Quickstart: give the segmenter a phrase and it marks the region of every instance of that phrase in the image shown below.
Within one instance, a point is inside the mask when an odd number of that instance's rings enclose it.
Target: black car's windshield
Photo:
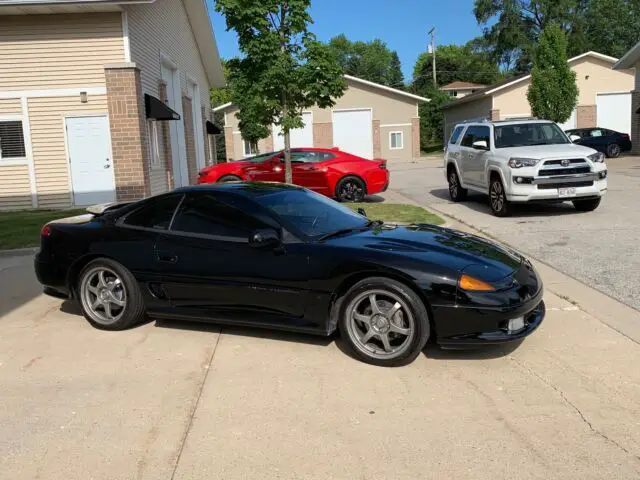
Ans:
[[[366,218],[354,212],[350,209],[326,197],[308,190],[299,190],[281,190],[261,196],[258,201],[262,205],[277,215],[285,226],[298,231],[307,237],[314,239],[327,236],[332,233],[360,229],[370,224]]]
[[[571,143],[567,137],[559,127],[553,123],[523,123],[521,124],[515,124],[499,126],[494,126],[495,148],[499,148],[520,147],[542,145],[565,144]]]

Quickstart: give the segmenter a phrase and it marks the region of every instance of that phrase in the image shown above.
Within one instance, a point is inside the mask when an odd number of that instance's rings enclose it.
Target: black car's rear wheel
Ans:
[[[218,179],[217,183],[225,183],[230,182],[241,181],[241,178],[235,175],[225,175]]]
[[[614,143],[607,146],[606,151],[606,156],[609,158],[616,158],[620,155],[621,149],[619,145]]]
[[[341,202],[362,202],[366,194],[366,187],[364,183],[360,178],[353,176],[347,176],[339,181],[336,187],[336,197]]]
[[[89,263],[80,274],[77,286],[77,293],[84,316],[93,325],[98,328],[108,330],[120,330],[128,328],[142,321],[145,313],[144,302],[135,279],[129,271],[118,263],[108,259],[98,259]]]
[[[371,278],[360,281],[349,290],[342,303],[343,307],[340,318],[340,328],[341,336],[356,356],[365,362],[381,366],[397,366],[406,364],[414,360],[424,347],[429,337],[430,331],[428,315],[425,306],[415,292],[402,283],[386,278]]]

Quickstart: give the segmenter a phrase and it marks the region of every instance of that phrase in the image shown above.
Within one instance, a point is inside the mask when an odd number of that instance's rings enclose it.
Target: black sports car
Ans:
[[[603,153],[609,158],[615,158],[619,156],[621,152],[626,152],[632,150],[632,143],[629,135],[611,130],[602,128],[581,128],[569,130],[565,132],[574,143],[592,148]]]
[[[543,321],[542,283],[530,263],[518,254],[486,240],[454,230],[430,225],[395,226],[373,221],[325,197],[296,186],[265,183],[227,183],[185,188],[130,204],[88,210],[93,213],[46,224],[41,231],[41,249],[35,260],[36,273],[47,294],[76,299],[88,321],[100,329],[117,330],[134,326],[146,316],[275,328],[329,336],[337,329],[346,343],[361,360],[378,365],[400,365],[415,359],[431,336],[444,347],[459,347],[506,342],[530,335]]]

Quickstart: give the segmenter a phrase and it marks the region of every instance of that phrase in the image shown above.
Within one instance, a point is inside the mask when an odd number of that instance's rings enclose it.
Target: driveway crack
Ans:
[[[222,335],[222,330],[221,328],[208,361],[205,366],[206,370],[198,390],[198,393],[188,420],[187,426],[183,434],[178,452],[171,476],[171,480],[174,480],[188,436],[194,422],[195,415],[199,405],[202,395],[211,367],[214,358]]]
[[[634,454],[616,441],[594,427],[592,423],[588,420],[581,410],[573,402],[568,399],[564,393],[559,387],[552,383],[512,356],[509,358],[516,363],[520,367],[536,378],[544,384],[553,389],[561,398],[563,402],[578,414],[584,424],[586,424],[591,431],[619,449],[628,455],[640,461],[640,456]]]

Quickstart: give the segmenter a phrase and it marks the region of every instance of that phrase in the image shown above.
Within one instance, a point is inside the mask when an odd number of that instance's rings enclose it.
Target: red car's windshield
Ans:
[[[259,163],[268,159],[278,154],[280,152],[270,152],[261,154],[255,156],[242,159],[242,161],[248,162]]]

